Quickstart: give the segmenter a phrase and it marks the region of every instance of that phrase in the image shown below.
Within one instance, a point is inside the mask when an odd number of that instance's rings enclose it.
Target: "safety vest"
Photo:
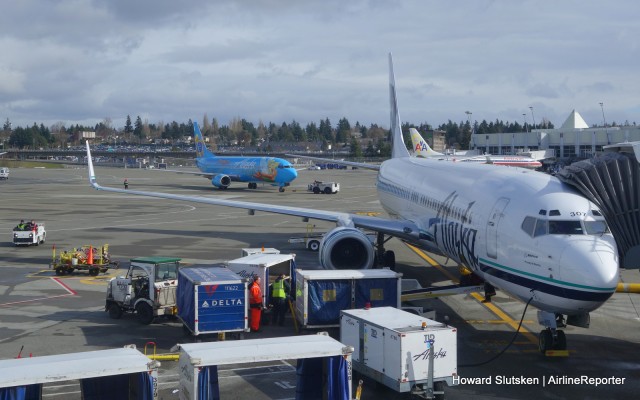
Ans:
[[[284,281],[282,280],[276,280],[272,285],[273,294],[271,295],[275,298],[285,298],[286,296],[285,292]]]

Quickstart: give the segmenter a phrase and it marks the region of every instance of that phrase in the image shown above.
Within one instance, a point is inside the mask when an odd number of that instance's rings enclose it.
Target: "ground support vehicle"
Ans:
[[[37,246],[44,243],[46,239],[46,232],[44,223],[38,223],[34,224],[28,223],[22,226],[18,226],[13,229],[13,242],[15,246],[22,246],[20,245],[28,246],[33,245]]]
[[[6,168],[2,167],[4,168],[0,168],[0,180],[8,180],[9,178],[9,168]]]
[[[314,181],[313,183],[308,185],[308,190],[316,194],[321,194],[319,193],[328,194],[335,194],[339,192],[340,188],[340,184],[336,182],[330,182]]]
[[[401,304],[401,297],[402,274],[388,269],[348,270],[304,270],[298,269],[291,287],[295,287],[295,317],[302,328],[324,328],[340,326],[340,314],[342,310],[370,307],[380,307],[387,306],[400,308]]]
[[[131,263],[126,276],[119,276],[108,281],[105,308],[111,318],[117,319],[121,317],[124,312],[131,313],[135,312],[139,321],[144,324],[150,324],[157,316],[175,316],[177,312],[176,299],[176,291],[178,284],[178,273],[180,266],[180,258],[162,257],[144,257],[131,259]]]
[[[181,268],[179,272],[177,292],[177,299],[178,317],[182,322],[184,327],[191,335],[237,333],[239,338],[243,338],[241,333],[249,331],[248,322],[248,298],[247,281],[223,265],[212,265],[210,266],[197,266]]]
[[[52,261],[49,265],[49,268],[55,270],[56,275],[61,275],[70,274],[76,270],[83,271],[88,271],[89,275],[96,276],[100,273],[105,273],[109,269],[114,268],[118,269],[119,263],[116,261],[112,261],[108,251],[109,245],[106,244],[100,247],[89,245],[85,245],[80,248],[75,248],[70,251],[64,250],[57,254],[55,244],[53,247]]]
[[[342,311],[340,319],[340,342],[354,347],[353,358],[353,370],[399,392],[409,392],[416,397],[425,398],[444,398],[444,383],[450,386],[454,384],[454,376],[457,376],[457,329],[450,326],[391,307],[347,310]]]
[[[288,239],[288,242],[292,244],[303,243],[307,249],[315,252],[319,251],[320,246],[324,233],[318,233],[314,232],[315,225],[311,224],[307,224],[306,233],[304,237],[292,237]]]

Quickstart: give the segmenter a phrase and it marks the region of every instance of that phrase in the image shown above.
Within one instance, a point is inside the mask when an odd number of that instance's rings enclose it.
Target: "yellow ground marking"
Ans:
[[[484,302],[484,296],[479,294],[478,292],[472,292],[470,295],[499,318],[515,330],[517,330],[519,321],[516,321],[498,307],[491,303]],[[421,250],[411,245],[406,245],[420,257],[429,263],[433,267],[442,273],[448,278],[455,283],[459,283],[458,279],[433,259],[427,255]],[[538,346],[538,338],[524,327],[524,320],[523,324],[520,328],[520,333],[530,342]]]

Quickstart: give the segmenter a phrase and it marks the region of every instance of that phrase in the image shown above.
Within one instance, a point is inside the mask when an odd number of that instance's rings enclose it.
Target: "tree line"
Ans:
[[[356,122],[353,126],[346,117],[341,118],[334,126],[328,117],[317,122],[307,123],[304,127],[295,120],[278,124],[272,122],[255,124],[243,118],[234,118],[227,124],[220,124],[215,117],[210,119],[205,113],[200,124],[200,128],[204,136],[208,138],[212,149],[225,146],[256,147],[268,152],[272,143],[292,143],[315,142],[324,150],[330,148],[337,149],[348,146],[352,156],[388,156],[390,152],[389,130],[374,124],[367,126]],[[161,139],[171,143],[193,136],[193,121],[152,124],[137,116],[134,122],[128,114],[123,128],[114,128],[112,121],[108,118],[92,126],[74,125],[66,126],[61,122],[48,127],[34,123],[31,127],[13,127],[8,117],[3,125],[2,136],[11,148],[62,147],[68,144],[76,144],[80,132],[87,131],[95,132],[97,140],[105,143],[142,144]],[[553,128],[553,124],[545,120],[541,124],[533,125],[498,120],[491,122],[484,120],[480,122],[461,121],[456,123],[450,120],[434,128],[444,133],[446,145],[451,148],[468,149],[472,134],[520,132],[538,128]],[[405,134],[405,142],[410,145],[409,128],[414,127],[427,139],[434,130],[432,125],[425,123],[418,124],[404,123],[401,128]]]

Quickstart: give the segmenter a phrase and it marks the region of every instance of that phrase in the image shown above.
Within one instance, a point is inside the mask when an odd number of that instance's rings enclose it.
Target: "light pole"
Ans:
[[[535,119],[533,111],[533,107],[531,105],[529,108],[531,110],[533,125],[534,130],[536,128]]]
[[[473,133],[473,128],[471,126],[470,120],[472,113],[473,112],[471,112],[467,110],[466,112],[465,110],[465,113],[467,116],[468,121],[470,128],[472,135]]]
[[[604,112],[603,103],[604,102],[600,102],[599,104],[601,108],[603,117],[603,126],[606,127],[606,121]]]
[[[525,132],[527,132],[526,125],[526,113],[521,114],[523,115],[524,126],[523,124],[524,133]]]

